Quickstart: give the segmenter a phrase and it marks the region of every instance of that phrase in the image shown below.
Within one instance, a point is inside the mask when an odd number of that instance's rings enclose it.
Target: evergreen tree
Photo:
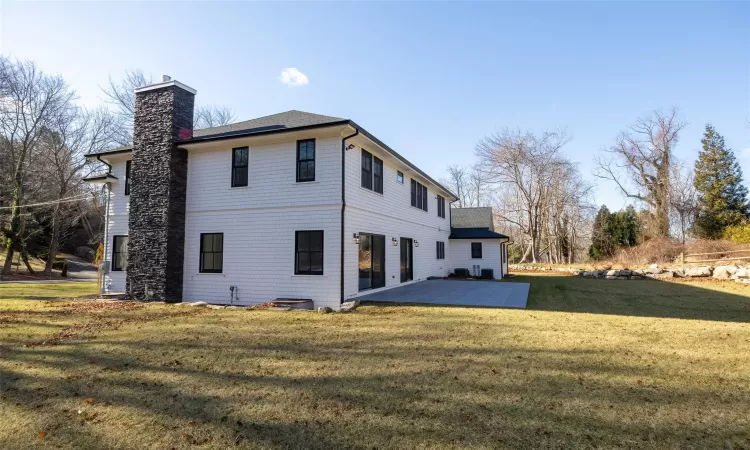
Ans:
[[[610,233],[612,241],[615,247],[631,247],[637,245],[639,236],[640,226],[639,220],[636,211],[632,205],[628,205],[626,209],[613,214],[610,220]]]
[[[596,260],[612,256],[614,248],[611,232],[611,221],[612,215],[606,206],[602,205],[595,218],[592,231],[592,243],[589,249],[589,255],[592,259]]]
[[[714,127],[708,124],[705,129],[704,136],[702,140],[703,147],[695,164],[695,171],[694,184],[698,194],[698,213],[692,231],[695,236],[705,238],[719,238],[726,227],[742,223],[748,216],[747,189],[742,182],[742,171],[731,149],[726,148],[723,137],[717,133]]]

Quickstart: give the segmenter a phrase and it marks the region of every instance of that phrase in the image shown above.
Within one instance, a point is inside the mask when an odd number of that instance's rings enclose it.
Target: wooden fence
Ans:
[[[725,261],[744,260],[750,260],[750,249],[745,250],[741,250],[725,251],[702,253],[687,254],[683,253],[680,254],[680,262],[683,269],[684,269],[686,262],[686,258],[695,257],[704,257],[714,255],[721,255],[745,253],[745,256],[737,256],[718,258],[710,258],[687,261],[688,264],[697,263],[704,263]]]

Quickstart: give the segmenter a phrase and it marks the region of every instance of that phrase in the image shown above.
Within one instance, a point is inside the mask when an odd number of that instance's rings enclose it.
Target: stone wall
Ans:
[[[162,88],[137,91],[134,119],[134,145],[131,169],[128,260],[126,287],[128,295],[135,299],[160,300],[178,302],[182,300],[187,170],[187,151],[177,148],[175,142],[192,136],[193,122],[194,94],[172,83]]]

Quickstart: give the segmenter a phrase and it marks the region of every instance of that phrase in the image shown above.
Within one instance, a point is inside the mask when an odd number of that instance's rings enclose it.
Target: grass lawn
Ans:
[[[723,283],[678,283],[593,280],[549,274],[514,278],[532,283],[528,310],[367,305],[350,314],[213,310],[179,306],[11,299],[7,285],[0,288],[0,448],[200,448],[221,449],[234,446],[245,448],[640,448],[657,449],[750,448],[750,288]]]

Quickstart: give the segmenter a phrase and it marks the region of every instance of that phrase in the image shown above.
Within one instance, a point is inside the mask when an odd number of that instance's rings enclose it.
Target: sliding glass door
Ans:
[[[364,290],[385,287],[385,236],[364,233],[360,233],[358,266],[359,268],[359,291]]]

